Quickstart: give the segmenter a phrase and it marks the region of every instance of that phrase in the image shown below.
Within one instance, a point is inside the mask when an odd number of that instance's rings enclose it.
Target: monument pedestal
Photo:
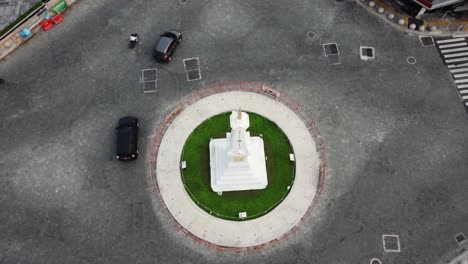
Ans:
[[[268,183],[267,178],[265,157],[263,139],[259,137],[250,137],[250,133],[245,130],[249,127],[249,119],[246,113],[238,111],[233,111],[230,117],[232,131],[226,135],[225,139],[212,139],[209,144],[210,156],[211,187],[214,192],[237,191],[261,189],[265,189]]]

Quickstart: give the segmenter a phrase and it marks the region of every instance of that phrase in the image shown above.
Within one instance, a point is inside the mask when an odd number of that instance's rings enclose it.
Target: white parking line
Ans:
[[[464,51],[468,50],[468,47],[463,47],[461,48],[447,49],[441,50],[441,53],[448,53],[453,52]]]
[[[456,53],[448,54],[444,55],[445,58],[458,57],[463,56],[467,56],[468,54],[468,52],[464,52],[460,53]]]
[[[454,47],[467,46],[467,42],[462,42],[460,43],[448,44],[444,45],[440,45],[439,47],[440,49]]]
[[[444,43],[449,43],[454,42],[463,41],[466,39],[462,38],[452,38],[454,39],[439,40],[435,41],[439,44]]]

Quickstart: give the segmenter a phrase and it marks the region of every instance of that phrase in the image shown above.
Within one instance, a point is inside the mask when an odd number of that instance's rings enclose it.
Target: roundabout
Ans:
[[[261,88],[258,92],[229,90],[219,90],[196,99],[192,98],[190,103],[182,104],[165,121],[167,127],[156,132],[150,154],[150,162],[154,173],[151,178],[153,186],[154,197],[159,198],[170,214],[179,228],[194,239],[207,244],[223,248],[249,248],[256,247],[280,240],[296,230],[313,207],[323,185],[326,167],[323,157],[323,145],[318,135],[310,132],[312,123],[305,124],[297,114],[279,100],[277,92],[260,84]],[[232,221],[219,218],[203,210],[196,205],[184,187],[180,168],[183,149],[186,141],[195,129],[206,120],[221,113],[229,112],[240,107],[245,111],[262,116],[275,123],[284,133],[288,138],[295,155],[295,175],[293,184],[284,200],[268,213],[258,218],[242,221]],[[316,141],[320,141],[320,146],[316,146]]]

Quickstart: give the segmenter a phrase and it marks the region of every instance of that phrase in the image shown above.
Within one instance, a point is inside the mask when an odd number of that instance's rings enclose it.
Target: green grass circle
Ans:
[[[210,185],[209,144],[211,138],[226,138],[226,133],[231,131],[229,117],[231,113],[227,112],[214,116],[200,124],[192,133],[185,143],[181,159],[187,163],[187,168],[181,170],[182,179],[186,190],[194,202],[202,209],[216,217],[229,220],[241,220],[238,216],[238,212],[247,212],[247,219],[257,218],[267,213],[277,206],[286,196],[293,184],[295,172],[295,163],[289,160],[289,155],[293,150],[286,135],[275,123],[259,115],[249,112],[250,126],[248,130],[251,136],[262,136],[264,143],[266,161],[268,185],[265,189],[259,190],[225,192],[220,196],[212,190]]]

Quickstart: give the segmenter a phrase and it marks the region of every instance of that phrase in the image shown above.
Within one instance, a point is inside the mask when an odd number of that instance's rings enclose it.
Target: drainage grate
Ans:
[[[360,58],[363,60],[368,60],[375,59],[375,49],[372,47],[361,46],[360,49]]]
[[[200,80],[201,79],[201,75],[199,70],[198,69],[196,70],[187,71],[187,77],[188,81]]]
[[[339,53],[339,51],[336,43],[327,43],[322,45],[326,56],[333,55],[338,55]]]
[[[328,65],[337,65],[341,64],[341,60],[339,55],[331,55],[327,56],[328,61]]]
[[[387,252],[400,252],[400,247],[399,236],[397,235],[382,235],[383,239],[383,243],[384,251]]]
[[[459,245],[463,244],[467,241],[463,233],[458,233],[460,234],[455,235],[455,239]]]
[[[307,37],[310,39],[314,39],[316,37],[316,33],[312,31],[308,31],[310,32],[307,32]]]
[[[184,66],[186,70],[187,71],[194,70],[199,68],[199,63],[198,58],[194,58],[190,59],[185,59],[184,62]]]
[[[415,64],[416,63],[416,59],[413,57],[411,56],[407,58],[407,62],[410,64]]]
[[[156,68],[152,68],[154,69],[144,69],[142,70],[141,81],[143,84],[143,92],[145,93],[149,93],[156,92],[157,90],[158,73],[158,69]]]
[[[186,72],[187,80],[189,81],[200,80],[201,78],[201,72],[199,62],[199,58],[197,57],[193,58],[183,59],[184,67]]]
[[[432,36],[420,36],[419,38],[422,45],[422,46],[426,47],[427,46],[433,46],[435,45],[434,40]]]
[[[157,80],[157,69],[146,69],[142,70],[142,77],[144,82],[147,81],[153,81]]]

